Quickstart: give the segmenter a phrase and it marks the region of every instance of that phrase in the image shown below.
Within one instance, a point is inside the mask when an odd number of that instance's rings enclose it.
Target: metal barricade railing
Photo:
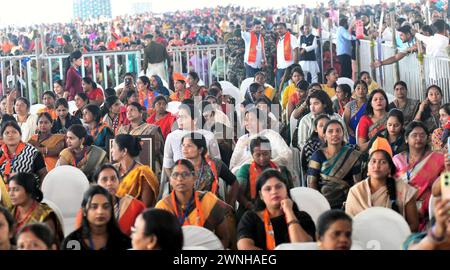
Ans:
[[[193,46],[171,47],[168,51],[172,58],[173,70],[179,73],[186,74],[192,71],[197,72],[200,78],[207,87],[214,80],[227,80],[228,67],[227,62],[227,58],[225,54],[226,45],[199,45],[197,46]]]
[[[53,82],[59,79],[65,80],[65,71],[64,62],[70,56],[67,54],[60,54],[58,55],[26,55],[6,57],[0,57],[0,74],[2,89],[2,95],[5,94],[5,89],[15,87],[18,82],[21,86],[21,96],[25,96],[29,99],[31,103],[39,102],[42,91],[53,90]],[[135,51],[124,51],[102,52],[89,53],[83,54],[81,70],[81,75],[90,77],[105,89],[109,87],[113,87],[119,84],[125,73],[130,72],[137,74],[141,71],[143,53],[137,50]],[[41,68],[41,73],[38,77],[38,61]]]

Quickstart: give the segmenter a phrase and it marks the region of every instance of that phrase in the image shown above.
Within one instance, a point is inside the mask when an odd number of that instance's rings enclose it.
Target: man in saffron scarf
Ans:
[[[276,87],[280,85],[281,78],[285,72],[286,68],[287,68],[293,64],[298,62],[298,47],[297,38],[288,31],[285,23],[280,23],[276,24],[275,29],[278,35],[277,48],[277,64],[276,83]]]
[[[264,52],[264,40],[261,32],[262,26],[260,21],[256,20],[253,23],[253,30],[247,33],[245,25],[243,26],[241,35],[245,43],[245,48],[244,61],[246,73],[246,78],[254,77],[257,72],[261,71],[261,68],[265,66],[267,62],[265,53]]]

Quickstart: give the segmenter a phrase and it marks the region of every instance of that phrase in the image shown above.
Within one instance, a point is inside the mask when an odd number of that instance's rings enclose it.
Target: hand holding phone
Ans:
[[[440,178],[441,184],[441,196],[442,200],[450,200],[450,172],[446,172],[441,175],[441,180]]]

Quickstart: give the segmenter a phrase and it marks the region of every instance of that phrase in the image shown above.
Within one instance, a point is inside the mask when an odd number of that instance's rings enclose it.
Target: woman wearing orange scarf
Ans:
[[[226,248],[230,246],[230,229],[227,222],[226,215],[226,204],[220,200],[211,192],[194,191],[194,186],[196,179],[194,167],[190,161],[181,158],[173,167],[170,179],[170,184],[172,188],[172,193],[161,200],[156,204],[155,208],[163,209],[172,213],[177,217],[180,224],[184,226],[187,225],[193,225],[203,227],[212,231],[216,234]]]
[[[297,207],[290,198],[287,182],[283,177],[280,172],[274,169],[267,169],[258,177],[256,189],[258,194],[255,210],[246,212],[239,223],[238,230],[238,241],[237,245],[239,250],[273,250],[277,246],[284,243],[310,242],[314,240],[315,231],[314,223],[309,215],[305,212],[299,211]]]
[[[275,162],[271,161],[271,145],[269,139],[263,136],[259,136],[251,140],[250,145],[250,151],[254,160],[249,164],[245,164],[237,171],[236,176],[239,182],[240,189],[239,196],[239,207],[237,213],[238,220],[247,210],[253,210],[257,199],[256,184],[257,179],[265,169],[269,169],[271,168],[280,171],[284,178],[288,180],[288,189],[294,188],[291,174],[285,166],[278,166]]]
[[[26,144],[21,141],[22,132],[16,121],[9,121],[3,124],[1,131],[4,143],[1,147],[0,154],[0,173],[3,177],[3,181],[8,184],[9,178],[15,174],[20,172],[38,174],[41,184],[47,172],[47,171],[44,159],[41,153],[34,147],[30,144]]]

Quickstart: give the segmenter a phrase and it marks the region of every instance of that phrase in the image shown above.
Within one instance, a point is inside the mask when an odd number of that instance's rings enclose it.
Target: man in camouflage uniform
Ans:
[[[266,82],[274,87],[275,87],[275,75],[274,71],[276,52],[276,34],[272,31],[267,30],[263,27],[263,33],[265,48],[265,53],[267,61],[267,64],[263,69],[266,75]]]
[[[245,50],[245,45],[244,41],[241,36],[241,31],[238,27],[234,32],[234,36],[226,41],[226,54],[228,57],[228,77],[230,82],[237,87],[239,87],[241,82],[244,80],[245,76],[244,56]]]

